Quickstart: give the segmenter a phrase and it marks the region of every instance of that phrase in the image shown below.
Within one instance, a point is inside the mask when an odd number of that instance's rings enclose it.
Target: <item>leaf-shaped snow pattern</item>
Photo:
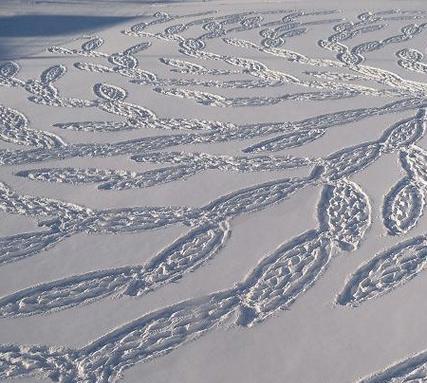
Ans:
[[[148,48],[151,47],[152,43],[150,42],[144,42],[135,45],[128,48],[123,51],[123,54],[128,55],[132,55]]]
[[[182,223],[186,225],[195,225],[195,220],[200,219],[200,213],[199,209],[188,208],[184,207],[136,207],[132,208],[111,209],[98,211],[95,220],[91,220],[85,223],[85,231],[91,233],[113,233],[136,232],[143,230],[150,230],[161,227],[165,227],[172,224]]]
[[[280,32],[292,30],[296,28],[301,24],[297,22],[289,22],[291,23],[286,23],[279,26],[274,29],[276,33],[277,32]]]
[[[362,33],[365,33],[377,31],[382,29],[388,26],[386,25],[388,24],[380,24],[378,25],[369,25],[361,28],[358,30]],[[369,42],[366,43],[369,44]],[[362,44],[363,46],[363,43]]]
[[[200,169],[207,168],[223,170],[248,171],[253,171],[276,170],[288,168],[301,167],[312,164],[313,160],[306,158],[301,158],[290,156],[236,156],[212,155],[205,153],[195,152],[191,153],[183,152],[150,152],[132,156],[131,159],[138,162],[169,163],[193,166],[200,166]]]
[[[77,352],[73,350],[68,350],[58,347],[36,346],[26,346],[0,345],[0,379],[4,381],[14,378],[28,377],[28,375],[50,377],[53,379],[59,378],[57,380],[78,382],[77,372],[78,370],[75,361],[77,356]]]
[[[54,231],[48,231],[46,232],[41,232],[25,233],[4,237],[0,237],[0,265],[20,260],[27,257],[34,255],[55,245],[60,241],[64,239],[68,234],[66,233]]]
[[[411,146],[411,147],[401,152],[400,159],[403,167],[406,171],[411,179],[416,183],[418,183],[421,185],[427,186],[427,152],[420,148],[416,146]]]
[[[359,244],[371,222],[371,210],[368,197],[357,184],[351,181],[345,179],[337,182],[333,185],[326,185],[322,192],[318,207],[318,211],[320,227],[329,232],[332,238],[342,250],[353,250],[357,248]]]
[[[361,379],[356,383],[422,383],[427,381],[427,351],[423,351],[423,352],[408,358],[389,367],[366,378]]]
[[[392,36],[385,39],[383,41],[381,45],[381,47],[383,47],[387,44],[396,43],[402,43],[412,38],[411,36],[403,35],[402,34],[400,35]]]
[[[361,81],[366,80],[363,76],[359,76],[355,74],[326,71],[321,72],[319,71],[304,71],[303,73],[309,76],[333,81]]]
[[[240,24],[246,29],[250,29],[255,28],[260,26],[262,21],[263,21],[263,17],[261,16],[255,16],[253,17],[245,17],[242,21],[241,19]]]
[[[319,231],[310,231],[283,245],[259,263],[243,283],[245,291],[242,295],[243,310],[238,321],[240,325],[250,326],[265,319],[278,310],[287,308],[303,293],[312,286],[326,266],[330,259],[330,240]]]
[[[113,294],[121,292],[126,295],[141,295],[160,287],[165,284],[181,278],[184,274],[194,270],[214,256],[221,247],[229,234],[229,226],[227,222],[217,224],[207,224],[197,227],[177,240],[161,252],[144,266],[128,267],[92,272],[63,279],[27,288],[0,299],[0,316],[18,316],[40,314],[65,309],[82,304],[86,304]]]
[[[383,213],[383,218],[384,224],[391,235],[396,235],[407,232],[416,225],[423,212],[424,205],[425,203],[423,190],[421,189],[409,179],[405,177],[394,186],[384,198]]]
[[[79,122],[59,123],[52,125],[61,129],[77,131],[100,132],[113,132],[131,129],[136,129],[133,125],[125,122],[109,121],[83,121]]]
[[[208,69],[201,65],[177,59],[169,58],[160,58],[160,61],[165,64],[172,67],[171,71],[182,73],[191,74],[195,74],[199,73],[202,74],[207,73]]]
[[[181,345],[195,339],[209,330],[222,324],[235,310],[238,304],[238,299],[235,295],[236,290],[226,290],[201,298],[186,301],[152,312],[105,335],[86,346],[77,350],[56,347],[0,345],[0,379],[23,377],[30,375],[44,376],[56,381],[66,382],[116,382],[121,376],[124,370],[139,362],[148,360],[166,354]]]
[[[414,143],[424,135],[426,127],[426,116],[425,109],[420,109],[415,118],[411,118],[397,123],[385,131],[380,140],[384,145],[383,151],[393,151],[397,149],[404,148]]]
[[[323,177],[327,180],[338,180],[341,178],[347,177],[361,170],[379,158],[380,154],[380,145],[377,143],[367,143],[349,148],[346,148],[330,155],[324,159],[324,168]]]
[[[123,54],[114,54],[108,57],[108,61],[117,66],[129,69],[136,69],[138,66],[138,60],[134,57],[129,55]]]
[[[48,84],[57,80],[62,77],[65,73],[66,71],[66,67],[62,65],[56,65],[49,68],[42,72],[40,76],[41,82],[45,84]]]
[[[153,90],[164,95],[173,96],[195,100],[197,103],[210,106],[225,107],[230,105],[230,101],[223,97],[222,96],[206,92],[189,90],[185,89],[176,89],[178,88],[165,89],[156,87]]]
[[[248,153],[260,152],[265,151],[271,151],[271,152],[283,150],[289,148],[301,146],[307,143],[314,141],[324,135],[325,131],[324,129],[312,129],[310,130],[301,130],[284,134],[258,143],[244,149],[243,148],[243,152]]]
[[[419,26],[416,24],[411,24],[403,27],[401,29],[402,34],[409,36],[412,36],[417,34],[421,32],[423,27],[424,26]]]
[[[33,216],[54,217],[59,216],[67,218],[84,218],[91,214],[92,210],[78,205],[44,197],[38,197],[18,194],[6,184],[0,181],[0,210],[11,214],[15,214]],[[39,233],[35,233],[34,236],[38,237]],[[50,233],[46,233],[46,236],[50,237]],[[40,234],[41,238],[44,234]]]
[[[202,27],[205,31],[209,31],[213,32],[218,30],[222,30],[223,29],[223,25],[220,22],[216,21],[210,21],[212,22],[208,22],[202,25]]]
[[[366,76],[367,79],[374,80],[384,84],[394,86],[392,87],[401,85],[403,79],[396,74],[385,70],[380,68],[376,68],[367,66],[361,66],[358,70],[359,74]]]
[[[181,42],[179,45],[182,48],[186,50],[184,51],[196,51],[204,49],[206,45],[204,41],[200,39],[194,39],[190,38]]]
[[[210,161],[205,161],[206,168],[224,170],[228,171],[231,170],[243,172],[254,171],[267,171],[302,167],[313,164],[313,160],[306,158],[301,158],[289,156],[264,156],[260,155],[258,156],[249,157],[238,156],[234,157],[226,156],[212,156]]]
[[[273,76],[274,72],[270,70],[265,64],[259,61],[251,59],[240,57],[226,56],[223,60],[229,64],[241,67],[245,69],[249,73],[259,77],[261,73],[267,72]]]
[[[103,65],[88,63],[84,63],[78,62],[73,64],[75,68],[79,69],[80,70],[88,71],[98,73],[109,73],[114,72],[112,68]]]
[[[7,62],[0,65],[0,76],[7,78],[10,78],[17,74],[20,68],[18,64],[14,62]]]
[[[183,275],[196,269],[210,260],[221,248],[229,237],[230,231],[229,223],[225,221],[218,223],[211,223],[203,224],[193,229],[179,238],[157,255],[144,266],[144,281],[140,283],[131,284],[125,293],[129,295],[139,295],[144,294],[165,284],[180,279]]]
[[[279,48],[283,46],[285,42],[285,39],[281,37],[277,37],[273,38],[266,38],[261,41],[261,45],[266,48]]]
[[[408,58],[406,59],[402,58],[398,60],[397,64],[401,67],[407,70],[417,72],[423,73],[427,73],[427,66],[425,63]]]
[[[283,39],[285,38],[289,38],[293,37],[298,36],[305,33],[307,30],[307,28],[296,28],[285,32],[281,34],[280,35],[279,37]]]
[[[402,285],[416,276],[425,266],[427,259],[427,241],[425,236],[420,236],[407,241],[400,243],[392,248],[377,255],[371,260],[362,266],[350,277],[342,291],[337,298],[337,303],[343,305],[356,306],[363,302],[377,297],[389,292]]]
[[[396,52],[396,56],[401,59],[418,62],[422,60],[424,56],[423,53],[415,49],[410,49],[406,48]]]
[[[167,35],[174,35],[182,33],[188,30],[189,25],[181,24],[176,24],[165,28],[164,33]]]
[[[246,40],[230,38],[223,38],[222,40],[227,44],[238,47],[245,48],[258,48],[258,46],[254,43],[250,41]]]
[[[103,271],[97,271],[75,276],[51,282],[45,283],[21,290],[0,299],[0,317],[14,317],[30,315],[45,314],[54,311],[66,309],[75,306],[91,302],[119,292],[124,289],[129,282],[134,278],[138,278],[141,267],[125,267],[121,268]]]
[[[111,101],[123,101],[127,96],[127,92],[123,89],[119,87],[113,85],[100,83],[96,83],[98,84],[95,84],[93,89],[95,94],[99,97],[106,100]]]
[[[96,37],[86,42],[81,45],[82,50],[86,52],[90,52],[95,50],[102,46],[104,42],[104,40],[103,39],[99,37]]]
[[[148,109],[141,106],[127,103],[117,102],[106,102],[98,106],[107,112],[123,116],[129,118],[127,126],[127,129],[137,128],[138,127],[137,123],[141,121],[147,122],[149,121],[151,122],[157,118],[154,112]]]
[[[337,59],[343,63],[349,66],[355,66],[361,64],[363,61],[363,56],[351,53],[352,52],[347,52],[337,54]]]
[[[92,168],[81,169],[77,168],[43,168],[39,169],[24,170],[14,174],[17,176],[24,177],[35,180],[56,183],[82,184],[89,183],[96,183],[110,180],[116,174],[120,176],[126,176],[130,177],[135,173],[123,171],[107,170]]]
[[[145,22],[141,22],[143,23],[136,24],[130,27],[130,31],[136,33],[143,32],[148,25],[149,27],[149,24]]]
[[[190,165],[195,159],[200,158],[203,156],[209,157],[206,153],[191,153],[185,152],[167,151],[163,152],[147,152],[139,154],[134,155],[130,158],[137,162],[144,162],[142,163],[150,162],[160,164],[164,163],[183,164]]]
[[[255,211],[279,202],[285,199],[298,190],[306,186],[311,182],[311,178],[289,178],[276,181],[269,182],[238,191],[219,198],[202,208],[214,216],[219,218],[224,217],[231,217],[250,212]]]
[[[146,315],[107,334],[80,350],[84,356],[79,364],[79,373],[84,375],[85,381],[92,382],[107,381],[101,378],[106,375],[109,381],[113,382],[122,374],[124,369],[128,368],[139,362],[152,359],[170,352],[182,345],[197,338],[213,328],[218,326],[232,314],[238,304],[238,299],[233,290],[218,292],[206,297],[183,302],[168,307]]]
[[[61,105],[63,100],[59,97],[59,93],[57,88],[56,88],[50,84],[44,83],[40,81],[34,80],[29,80],[25,82],[24,89],[28,92],[34,96],[28,97],[30,101],[41,104],[53,105],[57,106]]]
[[[112,176],[110,180],[98,186],[98,189],[103,190],[125,190],[129,189],[150,187],[166,183],[180,180],[184,180],[191,176],[195,175],[199,170],[197,167],[185,166],[174,166],[172,167],[167,167],[148,171],[140,173],[134,173],[128,172],[128,174],[121,174],[118,172]]]
[[[381,49],[384,45],[384,43],[379,41],[367,41],[355,46],[351,49],[351,53],[356,55],[360,55],[366,52],[371,52],[375,50]],[[382,28],[377,28],[380,29]]]
[[[153,73],[145,70],[137,69],[139,68],[131,69],[124,67],[115,67],[114,71],[122,75],[131,79],[132,79],[131,82],[138,83],[145,85],[153,85],[159,81],[159,79],[156,74]]]
[[[47,48],[48,52],[55,54],[70,55],[72,55],[76,52],[74,51],[66,48],[55,46]]]
[[[46,148],[63,147],[65,144],[61,138],[51,133],[30,129],[15,130],[9,129],[4,130],[0,128],[0,138],[5,141],[10,142],[21,145],[27,145]]]
[[[23,114],[13,109],[0,105],[0,139],[17,144],[48,148],[64,146],[65,144],[61,138],[52,133],[28,128],[28,120]]]
[[[318,45],[322,48],[337,52],[340,54],[345,54],[347,51],[347,47],[342,44],[338,42],[334,42],[326,40],[318,40]]]

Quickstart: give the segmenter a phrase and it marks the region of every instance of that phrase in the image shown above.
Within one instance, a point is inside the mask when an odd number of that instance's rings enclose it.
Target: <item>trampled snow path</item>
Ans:
[[[159,10],[135,25],[121,25],[103,33],[81,37],[61,46],[46,47],[50,58],[42,70],[25,70],[29,62],[0,62],[0,91],[13,91],[25,102],[8,104],[6,96],[0,103],[0,168],[9,170],[14,182],[27,181],[26,185],[66,184],[71,188],[88,186],[103,199],[114,193],[168,187],[172,189],[184,181],[199,186],[194,179],[210,171],[253,174],[253,183],[219,195],[200,206],[177,206],[169,201],[153,207],[136,200],[118,207],[101,208],[15,189],[4,180],[0,181],[0,209],[9,215],[28,216],[40,226],[32,231],[20,231],[0,237],[0,268],[35,259],[81,234],[125,235],[158,230],[176,225],[185,228],[181,235],[140,263],[77,273],[27,286],[0,296],[0,320],[19,321],[25,317],[48,316],[65,309],[68,313],[111,296],[143,304],[144,297],[189,276],[222,254],[242,216],[250,216],[296,198],[303,192],[320,193],[314,214],[316,225],[293,237],[284,237],[277,249],[259,256],[258,263],[233,284],[199,297],[192,296],[149,312],[106,333],[82,347],[16,344],[0,344],[0,379],[37,376],[61,382],[104,383],[123,380],[125,371],[138,363],[160,357],[217,328],[257,328],[269,318],[284,315],[309,288],[312,292],[345,252],[357,252],[369,235],[378,237],[372,226],[381,224],[383,232],[396,240],[392,246],[383,246],[353,270],[337,290],[333,310],[345,310],[347,305],[352,315],[420,275],[427,263],[427,232],[421,226],[427,190],[427,153],[423,143],[427,122],[427,83],[412,76],[427,73],[424,57],[415,42],[427,34],[427,10],[386,9],[352,15],[338,10],[291,10],[284,5],[266,10],[255,9],[232,13],[220,11],[168,13]],[[348,382],[421,382],[427,379],[427,359],[425,351],[361,380],[350,375]],[[359,177],[393,155],[401,176],[379,200],[365,191]],[[317,144],[331,140],[331,134],[380,117],[377,137],[341,146],[320,155],[309,151]],[[223,110],[263,111],[277,104],[284,108],[296,102],[308,111],[303,118],[272,120],[256,113],[260,118],[249,123],[244,118],[229,120]],[[179,104],[177,117],[133,95],[140,90]],[[36,125],[28,116],[39,108],[64,118],[44,128]],[[103,168],[91,162],[116,156],[126,157],[133,169]],[[62,86],[68,75],[81,76],[86,96],[69,96],[71,89]],[[313,104],[345,101],[348,106],[318,113]],[[389,56],[393,67],[367,64],[375,53]],[[209,108],[215,111],[216,118],[194,117],[194,113]],[[273,179],[260,183],[255,176],[259,173],[271,172]],[[112,32],[124,45],[110,51]],[[150,67],[150,53],[160,47],[166,54],[153,53],[157,64]],[[299,39],[310,47],[287,49]],[[358,106],[359,98],[369,98],[373,105]],[[303,175],[281,174],[294,169]],[[218,145],[224,152],[209,149]],[[84,166],[72,164],[78,158]],[[95,140],[84,139],[93,133]],[[156,166],[146,171],[145,164]]]

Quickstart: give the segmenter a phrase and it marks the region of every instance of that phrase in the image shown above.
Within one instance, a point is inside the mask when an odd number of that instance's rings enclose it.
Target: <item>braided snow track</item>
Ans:
[[[6,231],[0,235],[0,280],[8,271],[47,267],[49,257],[66,242],[78,248],[79,237],[142,235],[176,226],[183,231],[143,259],[75,272],[64,271],[60,276],[26,283],[25,279],[0,294],[0,320],[6,324],[55,318],[59,311],[73,313],[113,296],[116,306],[128,301],[146,311],[78,346],[59,345],[50,338],[33,346],[31,341],[3,342],[0,323],[0,380],[37,376],[56,382],[111,383],[127,378],[124,372],[139,363],[161,357],[208,333],[244,328],[255,333],[269,318],[285,316],[288,310],[298,311],[304,303],[317,299],[328,319],[322,318],[318,306],[312,302],[314,315],[307,333],[322,345],[320,326],[330,331],[324,323],[335,315],[349,315],[342,328],[357,327],[354,317],[365,319],[367,334],[374,328],[371,309],[377,304],[398,306],[396,288],[403,292],[413,278],[422,279],[427,262],[427,237],[424,212],[427,187],[427,155],[425,136],[427,124],[427,68],[421,43],[427,32],[427,10],[387,9],[355,13],[337,9],[290,9],[280,2],[272,7],[247,6],[231,11],[206,9],[187,13],[181,8],[166,7],[110,29],[46,47],[41,65],[31,67],[30,60],[0,61],[0,147],[0,210]],[[232,252],[233,232],[242,232],[247,222],[270,217],[275,226],[259,225],[256,235],[261,242],[281,226],[274,215],[287,209],[292,220],[299,209],[304,229],[283,237],[263,253],[238,243],[240,253]],[[231,273],[236,263],[247,272],[217,289],[143,309],[144,302],[181,287],[176,282],[191,283],[192,272],[220,280],[209,264],[225,266],[224,274]],[[352,372],[344,379],[361,383],[419,383],[427,381],[427,358],[425,350],[361,380]],[[198,203],[175,203],[175,197],[192,202],[181,190],[208,192],[200,180],[211,178],[214,195]],[[286,341],[286,362],[308,357],[312,351]],[[96,193],[97,207],[61,196],[61,189],[72,193],[90,189],[89,196],[77,194],[84,202]],[[26,216],[36,227],[26,230],[7,225],[11,216]],[[399,176],[375,186],[369,172],[388,174],[393,165]],[[313,192],[319,196],[310,217],[307,206],[294,205]],[[167,197],[155,205],[144,200],[158,192]],[[245,268],[245,256],[257,251],[257,261]],[[371,253],[370,245],[386,238],[388,244]],[[340,256],[355,252],[356,266]],[[339,382],[326,377],[322,367],[317,381]],[[357,347],[371,346],[363,333]],[[309,367],[298,370],[298,379],[308,382],[304,374]],[[272,357],[264,343],[256,351]],[[234,185],[223,185],[226,176],[236,178]],[[109,203],[125,195],[120,205]],[[282,379],[293,382],[292,371]],[[323,292],[329,282],[333,294]],[[343,334],[341,327],[331,338]],[[289,226],[288,216],[279,217]],[[123,255],[106,253],[120,260]]]

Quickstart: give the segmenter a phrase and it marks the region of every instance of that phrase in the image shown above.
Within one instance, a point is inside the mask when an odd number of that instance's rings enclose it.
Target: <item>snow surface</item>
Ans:
[[[426,61],[427,8],[425,1],[197,1],[2,0],[0,10],[0,380],[19,378],[23,382],[186,382],[395,383],[427,381],[427,343],[424,337],[427,281],[423,270],[427,262],[426,217],[423,213],[427,187],[427,142],[425,137],[427,100]]]

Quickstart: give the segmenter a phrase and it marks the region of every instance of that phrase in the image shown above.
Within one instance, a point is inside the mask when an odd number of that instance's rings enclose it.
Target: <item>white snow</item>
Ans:
[[[20,378],[22,382],[192,382],[389,383],[420,382],[427,380],[427,342],[424,338],[427,248],[426,217],[423,213],[427,187],[427,141],[425,137],[427,100],[426,61],[427,6],[423,1],[203,1],[57,1],[3,0],[0,9],[0,380]]]

